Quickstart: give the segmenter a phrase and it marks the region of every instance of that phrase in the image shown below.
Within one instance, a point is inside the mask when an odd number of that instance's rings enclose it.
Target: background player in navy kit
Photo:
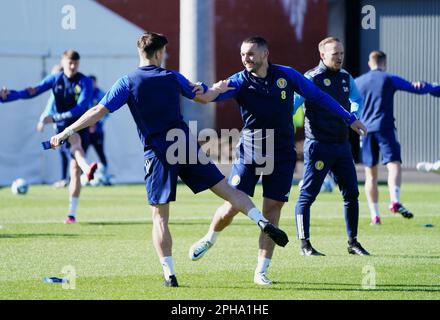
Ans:
[[[295,210],[295,218],[298,237],[301,241],[300,254],[307,256],[318,256],[323,254],[315,250],[310,243],[310,208],[319,192],[326,175],[330,173],[338,185],[343,197],[346,228],[348,239],[348,252],[351,254],[366,255],[370,254],[357,241],[359,211],[358,198],[359,194],[357,177],[350,144],[348,141],[349,127],[344,121],[330,113],[315,102],[295,94],[295,107],[299,106],[305,102],[305,127],[304,160],[304,181]],[[359,112],[362,105],[362,98],[357,90],[352,77],[342,68],[344,53],[343,45],[337,38],[329,37],[320,42],[318,46],[321,60],[319,65],[305,74],[312,82],[333,97],[348,111],[355,115]]]
[[[104,124],[108,117],[108,113],[94,125],[88,128],[90,137],[89,138],[89,144],[83,148],[86,153],[91,145],[95,150],[103,167],[103,177],[101,177],[102,181],[101,182],[105,185],[111,185],[108,173],[108,165],[107,158],[104,151]],[[97,105],[105,95],[105,92],[100,89],[97,85],[97,79],[95,75],[89,75],[89,77],[92,81],[93,85],[93,89],[92,102],[91,107]]]
[[[65,147],[59,148],[59,152],[61,163],[61,179],[55,182],[53,186],[57,188],[65,188],[68,184],[68,167],[70,158],[68,153],[68,149]],[[56,111],[55,100],[53,93],[51,92],[45,108],[41,114],[38,122],[36,128],[37,132],[43,132],[45,125],[43,121],[49,115],[53,115],[57,113]],[[56,74],[63,71],[63,67],[59,64],[57,64],[52,67],[51,74]],[[54,128],[56,131],[56,125],[54,122]]]
[[[244,193],[230,187],[222,174],[203,152],[199,153],[205,161],[197,157],[200,147],[191,134],[180,112],[180,94],[191,100],[208,88],[204,85],[194,86],[179,73],[160,68],[166,53],[167,38],[163,35],[147,32],[140,37],[137,43],[141,66],[135,71],[119,79],[98,105],[89,110],[76,122],[61,133],[51,138],[51,143],[57,147],[61,140],[67,139],[73,132],[92,125],[109,112],[114,112],[127,103],[137,126],[139,135],[144,148],[146,189],[153,216],[153,242],[163,268],[166,286],[178,286],[172,259],[172,240],[168,225],[170,201],[175,201],[177,180],[178,176],[196,193],[209,189],[222,198],[231,202],[236,209],[246,214],[279,245],[284,246],[288,243],[287,235],[269,222]],[[179,159],[171,158],[169,151],[175,143],[183,143],[183,154],[177,149]],[[167,138],[169,134],[178,131],[184,139],[170,142]],[[227,90],[227,86],[215,88],[216,95]],[[195,151],[198,162],[188,163]],[[186,150],[193,142],[198,150]]]
[[[364,128],[355,118],[328,95],[321,91],[301,74],[290,67],[272,64],[268,60],[269,53],[267,41],[260,37],[252,37],[244,40],[241,46],[241,57],[245,70],[235,74],[225,81],[233,89],[216,97],[216,101],[233,98],[238,102],[244,124],[239,146],[229,179],[229,184],[253,197],[255,186],[262,174],[257,171],[258,165],[253,161],[246,161],[265,156],[267,160],[273,162],[273,172],[264,172],[262,177],[263,193],[263,212],[271,223],[278,225],[282,208],[288,197],[291,188],[296,159],[294,135],[294,128],[292,118],[294,113],[293,104],[294,92],[299,92],[332,113],[337,118],[352,124],[353,128]],[[229,202],[225,202],[216,212],[206,236],[193,245],[190,251],[190,259],[197,260],[215,243],[218,233],[231,223],[237,212]],[[254,283],[262,285],[269,285],[273,282],[267,277],[267,272],[274,250],[274,243],[262,233],[259,240],[258,262],[254,275]],[[258,154],[259,147],[255,146],[254,140],[269,139],[272,134],[267,130],[273,130],[274,154],[268,154],[270,148],[266,148],[266,154]]]
[[[426,161],[417,163],[416,167],[418,171],[423,172],[431,172],[435,173],[440,174],[440,159],[434,162],[428,162]],[[436,97],[440,97],[440,84],[436,83],[433,83],[433,88],[431,92],[430,93],[431,95]]]
[[[440,159],[434,162],[419,162],[416,167],[418,171],[425,172],[431,172],[435,173],[440,174]],[[440,84],[436,83],[433,83],[433,88],[431,92],[430,93],[431,95],[436,97],[440,97]]]
[[[371,225],[381,224],[378,200],[378,173],[379,151],[382,157],[382,164],[386,165],[388,172],[388,185],[390,196],[390,204],[389,209],[394,213],[399,213],[406,218],[412,218],[413,214],[401,204],[400,190],[402,181],[401,156],[401,151],[397,136],[394,115],[394,95],[397,90],[420,94],[426,94],[432,90],[432,85],[425,83],[411,83],[400,77],[386,73],[386,54],[381,51],[371,51],[368,63],[370,71],[356,78],[355,82],[365,100],[365,104],[361,114],[361,119],[368,129],[368,135],[362,138],[361,155],[362,161],[365,167],[365,189],[371,217]]]
[[[19,99],[28,99],[36,97],[46,91],[51,89],[54,95],[56,110],[55,114],[46,116],[43,120],[43,124],[56,123],[57,128],[57,132],[61,132],[69,125],[79,118],[87,109],[91,103],[92,91],[92,84],[90,79],[78,71],[80,60],[80,55],[75,50],[68,50],[63,53],[61,60],[63,71],[58,73],[49,75],[36,86],[19,91],[10,91],[6,88],[2,88],[1,97],[4,102],[13,101]],[[86,174],[89,180],[92,180],[94,173],[97,168],[96,161],[89,166],[85,158],[83,149],[81,145],[82,139],[88,137],[88,133],[84,131],[84,135],[75,134],[69,137],[68,141],[73,158],[71,159],[70,164],[69,206],[68,213],[65,223],[68,224],[76,222],[76,211],[79,200],[81,185],[80,180],[81,170]]]

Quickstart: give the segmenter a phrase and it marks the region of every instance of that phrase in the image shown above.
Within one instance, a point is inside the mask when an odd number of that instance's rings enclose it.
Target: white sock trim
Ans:
[[[68,215],[71,216],[75,217],[76,216],[76,212],[79,201],[79,197],[70,197],[69,202],[69,204]]]
[[[205,235],[204,239],[211,242],[214,245],[217,240],[217,238],[220,232],[216,232],[212,230],[209,230],[207,234]]]
[[[160,257],[160,262],[162,266],[164,275],[167,280],[171,275],[175,275],[175,271],[174,269],[172,256],[168,256],[164,257]]]
[[[400,204],[400,187],[398,186],[393,186],[390,193],[391,201],[392,202],[399,202]]]
[[[377,203],[368,203],[371,218],[374,218],[376,216],[380,216],[379,208],[379,204]]]
[[[255,207],[251,209],[250,209],[248,213],[247,214],[248,217],[256,223],[258,224],[259,221],[269,222],[268,221],[263,215],[260,210]]]
[[[257,266],[255,272],[256,273],[266,273],[271,261],[272,260],[264,257],[260,257],[259,255],[258,260]]]

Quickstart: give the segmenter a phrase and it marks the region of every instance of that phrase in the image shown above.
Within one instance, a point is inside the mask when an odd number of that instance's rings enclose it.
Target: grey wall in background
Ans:
[[[361,30],[360,70],[364,73],[368,70],[367,62],[369,52],[376,49],[384,51],[388,58],[388,72],[399,75],[410,81],[423,80],[433,82],[440,82],[440,1],[432,0],[407,0],[403,1],[395,0],[379,1],[375,0],[363,1],[361,5],[373,5],[376,10],[376,29]],[[395,97],[394,113],[398,135],[402,148],[403,167],[415,167],[417,162],[427,160],[432,161],[440,158],[440,99],[429,95],[423,96],[402,92],[396,92]]]

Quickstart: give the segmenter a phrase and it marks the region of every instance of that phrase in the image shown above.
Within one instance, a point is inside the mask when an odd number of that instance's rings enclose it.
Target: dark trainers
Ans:
[[[367,256],[371,254],[363,248],[359,242],[355,241],[356,242],[350,243],[348,245],[348,253],[351,254],[365,256]]]
[[[171,275],[168,280],[166,279],[165,278],[164,285],[164,286],[169,287],[178,287],[178,284],[177,279],[175,275]]]
[[[409,219],[413,218],[414,215],[400,203],[398,202],[392,202],[389,207],[389,208],[392,213],[399,213],[405,218]]]
[[[260,221],[258,224],[263,232],[269,236],[277,245],[284,247],[289,241],[287,234],[283,231],[274,225],[270,223],[259,223],[263,221]]]
[[[305,256],[325,256],[325,254],[319,252],[313,248],[309,240],[308,241],[307,239],[305,244],[301,246],[300,251],[300,255]]]

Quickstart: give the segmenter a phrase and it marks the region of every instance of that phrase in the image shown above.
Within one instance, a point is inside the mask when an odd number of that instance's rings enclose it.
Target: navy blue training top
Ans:
[[[62,72],[50,75],[45,78],[35,87],[36,91],[32,96],[26,89],[19,91],[11,90],[7,98],[4,102],[8,102],[20,99],[28,99],[33,98],[51,89],[54,96],[55,109],[55,113],[51,114],[55,122],[61,122],[65,120],[73,120],[80,117],[90,106],[93,93],[93,85],[91,79],[81,73],[77,72],[73,77],[69,78]]]
[[[259,130],[274,129],[274,148],[277,159],[295,157],[294,127],[292,118],[294,113],[294,96],[295,92],[321,105],[329,111],[337,115],[350,124],[357,119],[338,104],[332,97],[320,90],[300,73],[291,67],[273,64],[269,64],[266,78],[259,78],[244,70],[229,77],[229,86],[235,89],[219,95],[214,101],[221,101],[232,97],[238,102],[244,125],[241,140],[241,144],[246,139],[245,135],[250,135]]]
[[[394,107],[394,93],[399,90],[419,94],[425,94],[432,91],[432,86],[428,83],[422,88],[417,89],[408,81],[400,77],[385,72],[379,69],[374,69],[366,73],[355,79],[355,82],[364,99],[364,107],[360,119],[367,128],[369,132],[375,132],[395,128]]]
[[[166,141],[167,132],[171,129],[180,128],[187,132],[187,128],[180,110],[180,96],[182,95],[190,99],[194,98],[195,94],[189,80],[179,73],[152,65],[141,67],[118,80],[100,102],[103,105],[112,113],[127,104],[137,126],[139,137],[145,148],[146,155],[164,155],[170,143]]]

